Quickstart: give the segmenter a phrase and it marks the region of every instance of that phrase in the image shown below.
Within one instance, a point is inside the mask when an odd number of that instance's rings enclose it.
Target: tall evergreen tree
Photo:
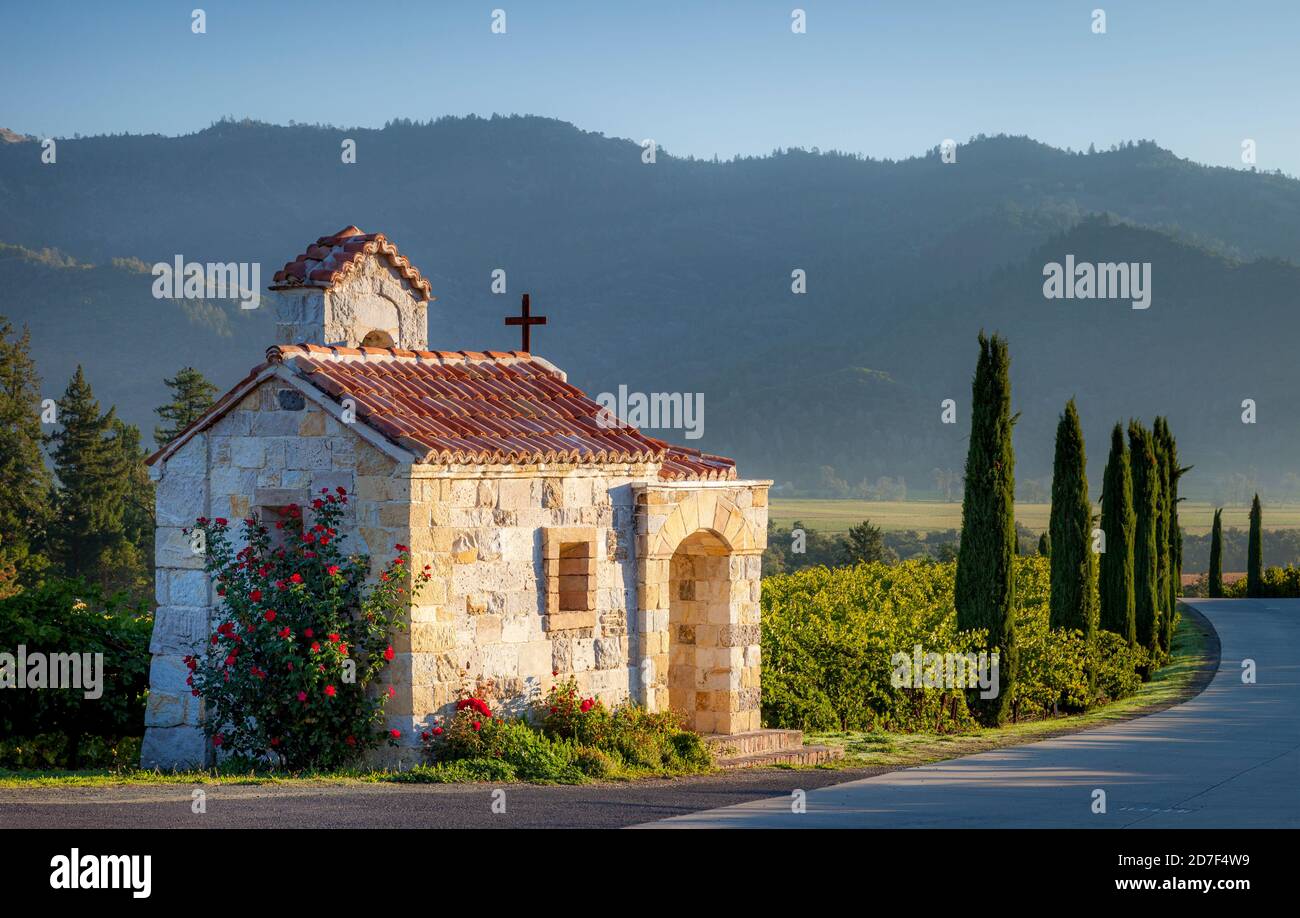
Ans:
[[[1040,536],[1038,544],[1038,554],[1042,557],[1050,557],[1051,553],[1051,542],[1050,531],[1044,531]]]
[[[155,427],[154,437],[159,447],[164,446],[172,440],[211,406],[217,393],[217,387],[209,381],[198,371],[191,367],[184,367],[172,378],[163,380],[172,393],[171,402],[154,410],[164,422],[164,426]]]
[[[42,452],[43,437],[40,420],[40,380],[30,353],[30,331],[25,328],[17,336],[8,320],[0,315],[0,568],[14,570],[9,589],[15,591],[24,583],[37,583],[47,563],[41,552],[49,519],[48,496],[51,480]]]
[[[1160,614],[1162,604],[1159,589],[1159,556],[1158,527],[1162,497],[1160,491],[1161,480],[1159,464],[1151,434],[1138,421],[1131,421],[1129,427],[1130,460],[1133,483],[1133,495],[1135,512],[1134,563],[1135,622],[1137,642],[1150,653],[1152,667],[1158,662]],[[1149,678],[1151,666],[1144,671],[1144,678]]]
[[[1215,510],[1212,527],[1208,579],[1208,595],[1213,598],[1223,597],[1222,560],[1222,533],[1221,508]]]
[[[979,334],[980,354],[972,385],[972,423],[966,464],[961,533],[954,589],[958,628],[963,630],[987,629],[989,642],[999,653],[1000,692],[996,699],[972,699],[972,709],[985,724],[1003,723],[1008,715],[1017,662],[1015,635],[1015,559],[1017,540],[1014,516],[1014,453],[1012,441],[1013,418],[1010,411],[1009,354],[1005,340],[995,334],[991,339]]]
[[[1171,578],[1170,501],[1171,490],[1170,465],[1162,418],[1158,417],[1154,421],[1151,437],[1156,456],[1160,487],[1157,522],[1157,549],[1158,577],[1157,596],[1160,612],[1157,633],[1159,655],[1162,661],[1168,651],[1165,641],[1166,624],[1173,613],[1170,601],[1171,589],[1170,582]]]
[[[49,437],[58,485],[54,498],[56,516],[51,528],[53,555],[63,574],[99,582],[104,565],[111,562],[111,554],[125,542],[122,471],[119,446],[111,435],[116,423],[114,410],[102,414],[79,365],[62,398],[57,401],[59,430]]]
[[[1162,475],[1166,510],[1168,580],[1164,606],[1166,614],[1162,621],[1161,644],[1166,658],[1171,653],[1178,598],[1181,592],[1182,536],[1178,516],[1178,491],[1180,478],[1188,470],[1179,466],[1176,442],[1169,427],[1167,418],[1157,418],[1157,435],[1161,444],[1165,469]]]
[[[1263,596],[1262,571],[1262,508],[1257,492],[1254,496],[1250,512],[1247,569],[1247,597],[1259,597]]]
[[[1049,527],[1053,551],[1050,557],[1050,579],[1049,622],[1053,629],[1078,629],[1091,642],[1095,626],[1096,613],[1093,595],[1095,562],[1091,544],[1092,514],[1088,491],[1085,444],[1075,402],[1071,398],[1060,417],[1056,435]]]
[[[1099,559],[1099,627],[1123,636],[1132,647],[1137,641],[1135,618],[1134,549],[1136,518],[1134,507],[1133,481],[1129,453],[1121,426],[1117,422],[1112,432],[1110,453],[1104,475],[1101,505],[1101,527],[1106,539],[1104,552]]]

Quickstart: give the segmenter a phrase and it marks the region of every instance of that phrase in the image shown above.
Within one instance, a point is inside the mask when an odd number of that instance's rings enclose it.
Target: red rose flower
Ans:
[[[301,691],[297,693],[297,698],[299,702],[306,702],[308,695],[304,692]]]
[[[442,734],[443,730],[442,726],[437,726],[432,731],[435,736]]]
[[[401,734],[399,729],[394,728],[390,730],[390,736],[394,739],[400,738]]]
[[[336,693],[336,689],[334,685],[329,685],[325,687],[325,692],[326,696],[331,697],[335,697]]]
[[[304,632],[305,637],[310,639],[314,636],[314,632],[312,628],[307,628]]]
[[[221,734],[215,734],[212,740],[214,747],[220,747],[224,742],[224,736]]]
[[[263,619],[269,623],[274,621],[276,617],[276,611],[269,609],[264,612]]]
[[[481,722],[475,721],[473,724],[473,729],[478,732],[481,728]]]
[[[249,599],[253,602],[259,602],[262,597],[262,594],[260,590],[252,590],[249,595]]]
[[[330,565],[327,569],[327,573],[331,576],[338,574],[340,569],[338,565]]]
[[[301,583],[303,579],[301,575],[297,573],[295,573],[290,577],[290,581],[296,584]]]
[[[392,661],[395,657],[395,652],[393,647],[390,644],[386,649],[384,653],[384,658],[389,661]]]
[[[215,523],[219,526],[226,526],[228,523],[227,519],[218,517],[219,518],[215,518]]]

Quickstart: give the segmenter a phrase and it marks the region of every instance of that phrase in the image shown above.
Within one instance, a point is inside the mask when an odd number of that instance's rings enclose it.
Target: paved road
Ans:
[[[805,813],[793,813],[791,794],[653,822],[653,827],[847,827],[870,828],[921,827],[1162,827],[1300,827],[1300,600],[1200,600],[1190,603],[1212,621],[1221,641],[1221,667],[1210,685],[1198,697],[1160,713],[1051,740],[884,774],[807,792]],[[1242,660],[1254,660],[1257,683],[1242,684]],[[1106,791],[1106,814],[1092,813],[1094,789]]]

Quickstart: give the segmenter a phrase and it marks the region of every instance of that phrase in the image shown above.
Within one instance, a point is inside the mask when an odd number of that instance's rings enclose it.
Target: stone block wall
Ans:
[[[496,711],[518,712],[558,681],[574,676],[581,692],[617,705],[635,695],[637,675],[629,656],[629,611],[635,604],[633,484],[654,471],[629,465],[609,468],[469,466],[451,469],[416,466],[412,483],[411,544],[416,570],[428,564],[435,578],[413,607],[408,655],[411,708],[399,711],[391,705],[392,725],[415,738],[438,715],[451,715],[456,700],[467,692],[485,696]],[[561,546],[571,546],[568,556],[561,557]]]

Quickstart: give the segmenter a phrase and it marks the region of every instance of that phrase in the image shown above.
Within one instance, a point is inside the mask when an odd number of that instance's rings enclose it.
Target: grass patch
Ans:
[[[1214,639],[1198,619],[1184,611],[1173,639],[1170,663],[1157,672],[1134,695],[1078,715],[1047,718],[995,728],[982,728],[958,734],[862,732],[857,731],[816,733],[806,736],[807,742],[842,747],[844,758],[815,768],[909,767],[1049,738],[1128,719],[1179,703],[1194,694],[1207,669],[1214,661]]]

